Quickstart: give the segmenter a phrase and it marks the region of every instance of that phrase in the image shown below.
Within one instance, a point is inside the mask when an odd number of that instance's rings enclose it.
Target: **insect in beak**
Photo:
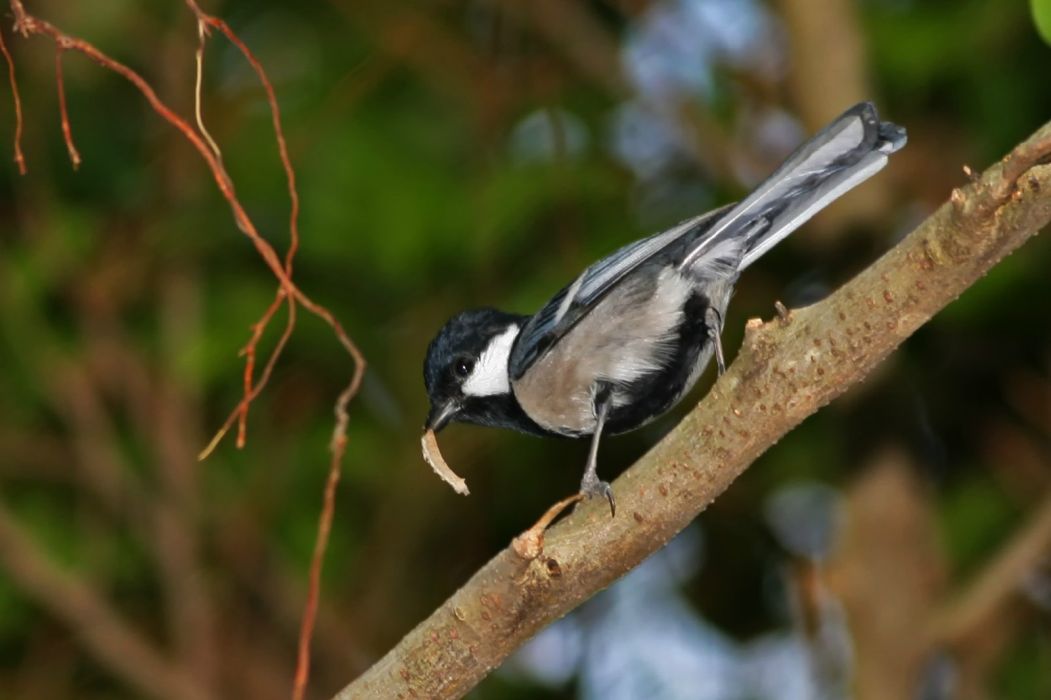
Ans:
[[[442,456],[438,446],[435,433],[447,424],[458,409],[456,401],[450,401],[438,407],[432,407],[427,419],[421,441],[422,454],[424,459],[432,468],[439,477],[447,483],[458,493],[462,495],[468,495],[469,491],[466,482],[449,467]]]

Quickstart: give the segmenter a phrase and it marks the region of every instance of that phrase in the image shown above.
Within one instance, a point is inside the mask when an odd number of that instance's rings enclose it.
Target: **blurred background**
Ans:
[[[304,204],[295,279],[342,321],[371,363],[351,409],[350,440],[324,576],[310,697],[327,698],[378,658],[554,501],[576,490],[587,446],[459,425],[442,433],[445,456],[471,484],[471,497],[458,497],[420,461],[419,432],[426,408],[420,367],[428,340],[451,313],[478,304],[531,313],[589,262],[629,241],[745,194],[809,133],[861,98],[909,129],[910,143],[879,176],[826,212],[746,272],[730,310],[723,344],[735,355],[746,319],[816,301],[875,259],[965,181],[964,163],[980,171],[1051,117],[1050,47],[1040,42],[1025,2],[966,0],[424,0],[207,1],[203,9],[222,15],[258,55],[276,85]],[[0,696],[14,698],[284,698],[290,693],[297,633],[326,472],[333,403],[352,366],[326,326],[304,315],[270,385],[253,406],[244,450],[227,441],[203,464],[195,456],[241,396],[241,348],[275,291],[275,281],[236,226],[199,157],[125,82],[74,53],[63,59],[71,124],[84,164],[72,172],[60,133],[51,42],[10,36],[23,101],[28,175],[19,178],[9,156],[14,120],[7,86],[0,92],[0,511]],[[668,548],[537,638],[469,695],[475,699],[1051,698],[1051,241],[1031,241],[917,333],[871,377],[776,444]],[[288,201],[263,92],[237,51],[219,37],[208,43],[203,112],[245,206],[280,252],[287,246]],[[29,10],[139,69],[181,113],[192,117],[196,24],[179,0],[32,1]],[[602,445],[601,472],[613,478],[676,423],[676,415]],[[712,368],[678,415],[704,394]],[[279,316],[263,344],[271,348],[284,320]]]

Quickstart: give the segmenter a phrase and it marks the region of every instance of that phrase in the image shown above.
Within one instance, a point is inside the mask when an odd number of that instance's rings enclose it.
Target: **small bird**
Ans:
[[[659,234],[630,243],[588,267],[531,317],[487,308],[467,310],[449,319],[429,345],[424,365],[424,381],[431,405],[424,430],[437,432],[452,421],[512,429],[529,434],[592,438],[580,490],[587,496],[605,495],[615,516],[615,502],[611,486],[598,478],[596,467],[601,435],[627,432],[644,425],[672,408],[692,387],[714,354],[720,375],[726,368],[720,338],[727,306],[739,273],[823,208],[879,171],[907,139],[903,127],[880,121],[874,104],[866,102],[853,106],[793,152],[780,167],[744,199],[687,220]]]

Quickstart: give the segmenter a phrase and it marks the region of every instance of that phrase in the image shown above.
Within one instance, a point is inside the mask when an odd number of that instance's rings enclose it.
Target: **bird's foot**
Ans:
[[[594,472],[590,471],[585,474],[581,484],[580,493],[589,499],[595,496],[604,496],[609,502],[611,513],[611,517],[614,517],[616,509],[615,500],[612,488],[608,482],[600,480]]]
[[[718,310],[712,307],[708,307],[705,312],[705,321],[707,333],[714,346],[714,352],[717,365],[717,376],[721,377],[725,373],[726,369],[725,357],[721,343],[722,317]]]

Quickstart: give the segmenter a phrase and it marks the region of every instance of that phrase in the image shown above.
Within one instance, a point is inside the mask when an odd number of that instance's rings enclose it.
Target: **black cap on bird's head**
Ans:
[[[508,412],[507,401],[513,403],[507,378],[506,364],[511,346],[525,318],[487,307],[461,312],[449,320],[430,343],[424,363],[424,380],[430,403],[430,410],[424,427],[438,432],[453,420],[488,425],[501,425],[506,423],[504,414]]]

